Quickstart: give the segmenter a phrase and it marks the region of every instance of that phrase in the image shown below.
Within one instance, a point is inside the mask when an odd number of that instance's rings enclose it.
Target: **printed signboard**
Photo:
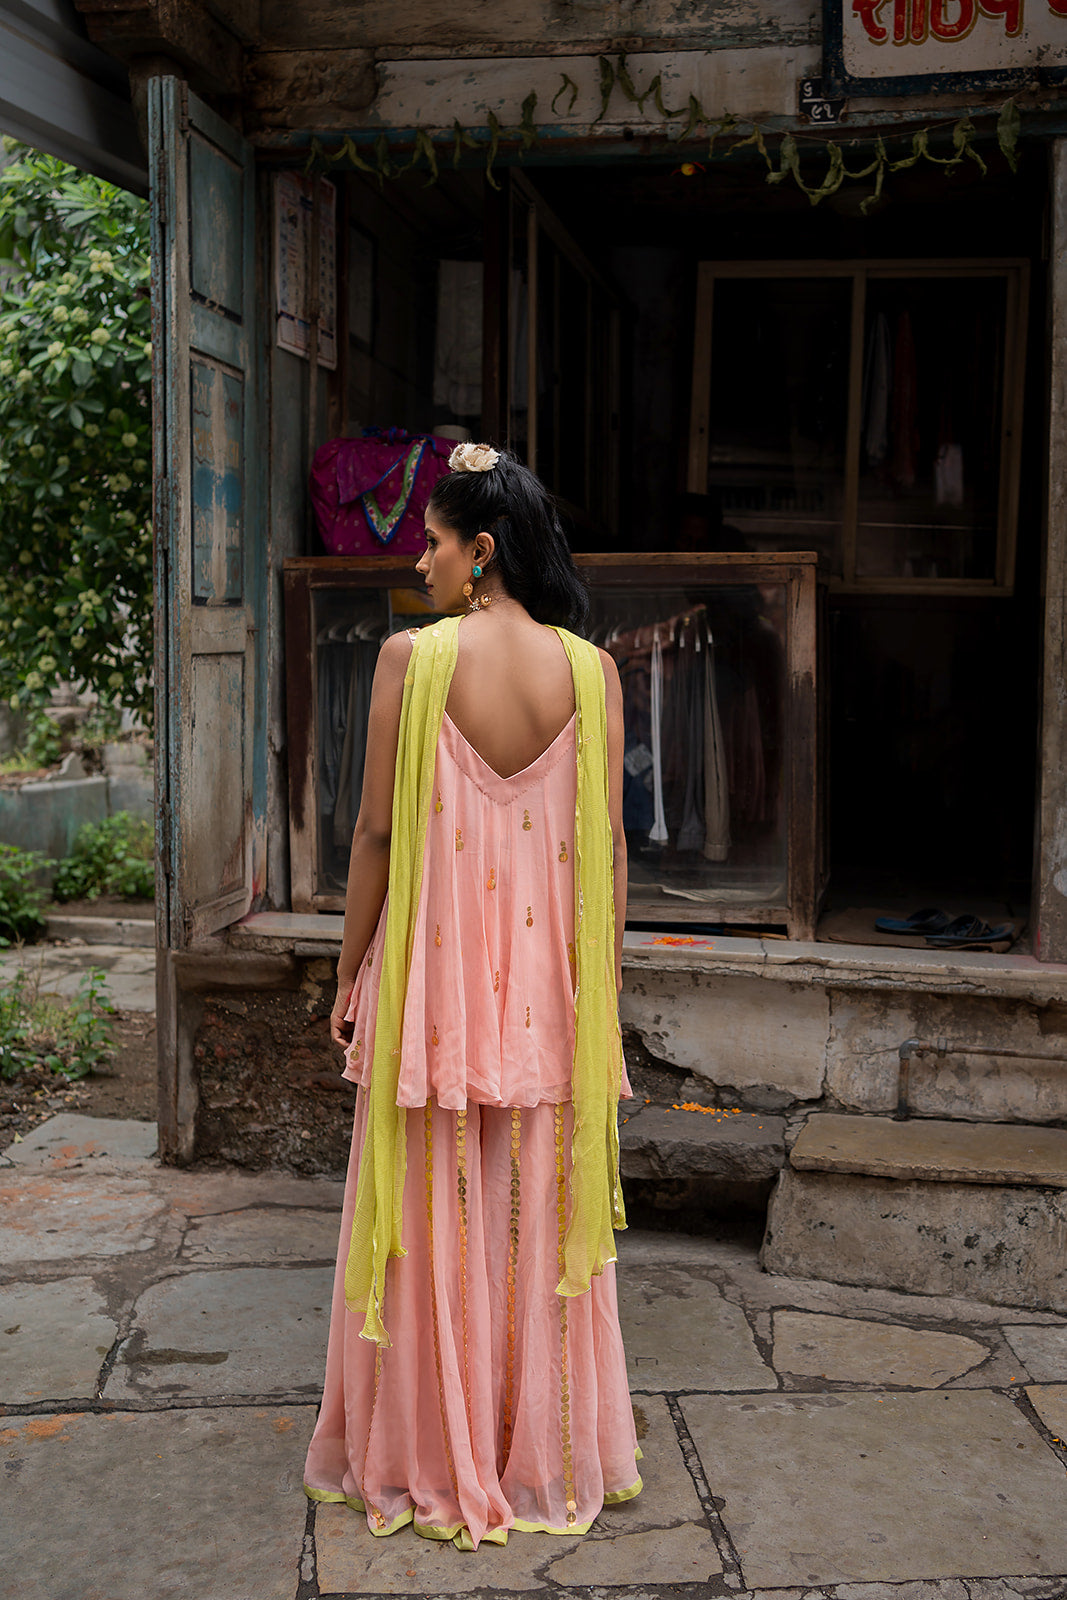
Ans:
[[[912,93],[923,89],[961,90],[1012,87],[1025,82],[1055,82],[1067,80],[1067,0],[824,0],[825,78],[829,92],[856,94]]]

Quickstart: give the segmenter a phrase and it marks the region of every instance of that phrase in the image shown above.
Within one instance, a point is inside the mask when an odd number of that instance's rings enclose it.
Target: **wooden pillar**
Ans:
[[[1053,140],[1050,157],[1049,382],[1047,533],[1044,569],[1044,638],[1037,829],[1033,916],[1036,955],[1044,961],[1067,962],[1067,137]]]

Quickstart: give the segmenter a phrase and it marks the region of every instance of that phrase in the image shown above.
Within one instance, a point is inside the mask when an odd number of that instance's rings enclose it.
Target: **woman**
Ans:
[[[384,644],[372,690],[363,794],[352,846],[332,1036],[346,1051],[345,1075],[360,1083],[335,1285],[323,1402],[306,1462],[306,1493],[365,1509],[372,1532],[387,1534],[413,1521],[417,1532],[471,1550],[510,1531],[585,1532],[605,1502],[629,1499],[642,1488],[615,1298],[613,1225],[625,1226],[618,1180],[617,1096],[628,1095],[616,1019],[627,877],[621,813],[622,695],[613,661],[560,625],[583,620],[587,602],[550,497],[535,476],[505,450],[458,445],[426,511],[427,549],[417,565],[438,612],[465,611]]]

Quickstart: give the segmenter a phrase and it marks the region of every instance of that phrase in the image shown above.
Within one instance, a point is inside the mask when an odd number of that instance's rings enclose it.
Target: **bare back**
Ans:
[[[566,726],[575,710],[572,670],[562,642],[553,629],[537,623],[520,606],[506,605],[463,619],[458,636],[458,658],[445,707],[450,719],[483,759],[500,777],[509,777],[533,763]]]

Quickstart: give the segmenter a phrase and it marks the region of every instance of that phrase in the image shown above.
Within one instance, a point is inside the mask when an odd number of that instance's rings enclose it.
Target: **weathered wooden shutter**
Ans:
[[[255,603],[262,576],[249,556],[260,544],[258,481],[263,450],[255,332],[254,180],[251,150],[238,135],[173,76],[150,80],[149,117],[152,156],[153,316],[155,352],[157,832],[167,904],[158,915],[167,946],[177,949],[240,918],[263,887],[265,855],[253,810],[253,746],[256,714]]]

